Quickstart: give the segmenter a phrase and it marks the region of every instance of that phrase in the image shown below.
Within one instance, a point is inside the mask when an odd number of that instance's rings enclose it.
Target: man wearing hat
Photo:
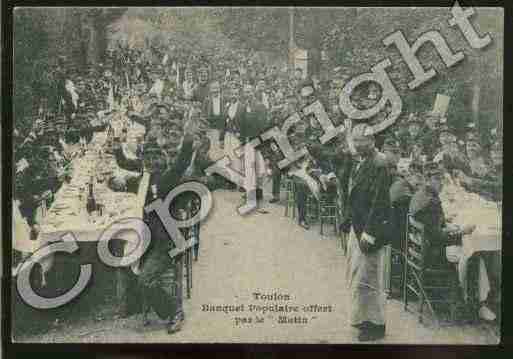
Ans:
[[[116,162],[121,169],[132,172],[141,173],[142,169],[142,162],[140,158],[132,158],[130,151],[127,147],[127,142],[122,142],[118,140],[114,144],[113,149],[114,155],[116,159]]]
[[[198,69],[198,84],[194,91],[193,97],[195,101],[199,101],[199,102],[203,103],[209,94],[210,89],[209,88],[209,68],[207,63],[202,63]]]
[[[297,85],[298,87],[299,85],[304,78],[303,70],[300,68],[296,68],[294,73],[294,77],[291,80],[292,88],[297,89]]]
[[[424,238],[428,248],[424,259],[427,266],[436,267],[448,267],[449,263],[446,258],[445,247],[449,245],[457,245],[461,240],[462,235],[471,234],[475,227],[471,225],[460,227],[453,224],[449,224],[446,220],[439,195],[442,189],[443,183],[443,171],[437,162],[427,162],[424,167],[424,173],[427,179],[426,184],[420,187],[414,195],[410,203],[409,212],[416,220],[424,225]],[[454,275],[458,275],[455,270]]]
[[[276,143],[272,142],[270,146],[264,146],[262,151],[264,156],[268,161],[271,172],[272,180],[272,198],[269,203],[274,203],[279,202],[282,171],[278,165],[279,162],[283,157]],[[285,96],[283,103],[277,104],[274,107],[271,111],[269,127],[278,126],[276,127],[281,128],[285,120],[290,116],[297,112],[297,99],[294,93],[290,92]]]
[[[314,86],[313,82],[310,78],[305,80],[301,81],[297,87],[296,88],[297,95],[299,96],[301,103],[302,107],[312,103],[316,101],[317,99],[317,93]]]
[[[195,83],[194,78],[194,74],[193,70],[192,65],[189,64],[186,68],[185,71],[185,80],[182,85],[183,95],[184,99],[188,100],[192,100],[194,96],[194,94],[198,85]]]
[[[170,259],[169,252],[174,245],[156,212],[145,213],[144,219],[150,228],[152,237],[151,245],[142,258],[141,268],[139,276],[139,281],[143,289],[142,293],[144,302],[149,304],[161,318],[169,320],[167,327],[168,333],[172,334],[180,330],[184,322],[182,282],[183,274],[183,259],[181,255]],[[193,142],[194,123],[189,121],[184,128],[185,135],[180,150],[176,138],[168,138],[172,143],[167,146],[162,147],[153,141],[153,146],[149,145],[145,146],[144,157],[144,165],[146,170],[150,171],[150,184],[146,195],[145,206],[159,198],[163,200],[167,195],[178,183],[191,161]]]
[[[349,234],[347,275],[351,301],[350,306],[350,324],[359,329],[358,340],[363,341],[376,340],[385,337],[385,315],[384,270],[385,251],[384,246],[389,238],[389,222],[390,210],[389,191],[391,183],[391,178],[388,164],[385,156],[376,150],[374,137],[371,133],[368,124],[358,124],[353,129],[351,133],[352,140],[356,153],[351,160],[348,173],[348,182],[341,178],[340,183],[347,183],[345,203],[344,218],[342,229],[345,233]]]
[[[460,170],[466,173],[469,173],[469,167],[468,160],[464,154],[459,149],[457,141],[457,138],[448,126],[446,122],[442,122],[439,127],[439,141],[441,148],[439,152],[435,154],[433,161],[442,165],[447,171],[451,172],[455,170]]]
[[[250,140],[260,135],[266,129],[267,123],[267,110],[265,106],[258,97],[253,86],[248,84],[244,88],[244,97],[243,116],[241,116],[239,123],[240,138],[243,145],[248,139]]]
[[[392,173],[390,174],[395,175],[397,165],[401,157],[401,153],[400,146],[399,142],[393,134],[387,133],[383,143],[382,150],[383,153],[386,157],[390,167]]]
[[[342,112],[339,106],[339,98],[336,92],[331,90],[330,90],[327,95],[327,102],[328,106],[326,109],[329,115],[331,120],[333,121],[336,126],[339,124],[343,122],[343,117]]]
[[[156,95],[159,102],[162,101],[162,98],[165,92],[164,74],[164,70],[162,68],[158,68],[149,74],[153,82],[153,84],[151,88],[148,93],[149,95],[153,94]]]
[[[490,152],[490,158],[486,158],[480,145],[477,140],[477,135],[472,132],[467,135],[466,150],[467,156],[470,166],[467,167],[468,171],[459,172],[460,182],[466,190],[480,195],[490,200],[497,202],[502,201],[502,155],[500,143],[498,142],[493,143]]]
[[[258,81],[256,87],[256,93],[255,95],[257,100],[264,105],[268,112],[271,108],[271,97],[268,91],[266,80],[264,77],[260,77]]]
[[[432,160],[436,153],[440,145],[438,141],[439,126],[447,123],[447,119],[438,115],[429,112],[423,115],[423,120],[424,124],[420,134],[421,143],[422,143],[423,152],[427,157],[428,160]]]
[[[238,123],[238,127],[240,135],[241,144],[243,145],[260,135],[268,127],[267,116],[267,112],[266,108],[256,95],[253,86],[247,84],[244,89],[244,104],[242,114]],[[261,186],[267,171],[266,170],[264,159],[260,150],[256,150],[255,157],[257,169],[257,188],[256,193],[257,199],[263,199],[263,191]]]
[[[473,122],[468,125],[468,131],[466,137],[465,145],[465,149],[466,155],[469,161],[471,173],[472,176],[478,177],[482,178],[486,176],[490,169],[490,164],[484,155],[483,151],[484,152],[479,140],[479,135]]]

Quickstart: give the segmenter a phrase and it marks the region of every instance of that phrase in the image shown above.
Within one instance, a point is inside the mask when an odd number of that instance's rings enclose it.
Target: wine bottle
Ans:
[[[88,214],[90,214],[96,210],[96,201],[94,195],[94,190],[93,185],[94,187],[93,180],[93,176],[91,176],[89,184],[89,190],[86,207]]]

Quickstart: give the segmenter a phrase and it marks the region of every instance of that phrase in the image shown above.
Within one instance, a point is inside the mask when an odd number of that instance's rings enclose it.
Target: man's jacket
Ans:
[[[350,168],[348,173],[349,177],[346,181],[348,187],[346,191],[347,195],[345,206],[344,230],[347,232],[351,225],[359,241],[364,232],[369,235],[375,238],[375,243],[371,247],[370,252],[380,248],[388,242],[390,228],[390,200],[389,191],[391,184],[391,177],[385,156],[377,151],[363,161],[357,170],[358,162],[354,159],[351,160]]]

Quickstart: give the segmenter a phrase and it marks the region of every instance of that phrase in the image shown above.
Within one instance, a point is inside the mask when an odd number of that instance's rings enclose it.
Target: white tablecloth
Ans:
[[[482,252],[501,251],[502,243],[502,226],[501,203],[492,202],[487,200],[475,193],[466,192],[463,188],[456,180],[446,177],[444,183],[443,189],[440,196],[445,214],[455,218],[451,221],[458,226],[470,225],[477,226],[472,234],[463,237],[461,248],[447,247],[447,256],[449,260],[458,263],[459,280],[462,287],[465,299],[467,299],[467,292],[468,288],[467,277],[467,265],[470,258],[476,254]],[[480,259],[480,280],[479,284],[482,297],[489,291],[489,283],[484,262]],[[458,260],[450,260],[455,258]]]
[[[501,252],[501,237],[496,232],[495,237],[491,236],[481,236],[481,237],[474,235],[463,239],[462,251],[462,255],[458,263],[459,280],[463,290],[464,299],[468,300],[468,282],[467,278],[468,262],[473,256],[481,252]],[[481,258],[479,261],[479,284],[480,298],[482,301],[486,299],[490,289],[490,285],[485,264]]]
[[[73,173],[70,183],[64,183],[56,193],[54,202],[40,223],[41,231],[36,241],[30,241],[26,235],[14,238],[15,248],[22,248],[24,252],[33,253],[50,242],[59,240],[61,236],[68,232],[73,232],[77,241],[97,241],[102,231],[118,220],[126,218],[142,218],[146,192],[149,185],[149,173],[145,172],[142,177],[139,186],[138,193],[115,192],[109,189],[105,183],[95,185],[95,194],[97,202],[104,205],[103,215],[90,217],[86,210],[87,182],[91,173],[99,161],[99,157],[93,148],[102,148],[106,141],[106,132],[99,132],[94,134],[90,145],[92,149],[83,157],[76,157],[73,161]],[[136,137],[141,135],[141,128],[137,126],[129,126],[128,131],[129,141],[133,141]],[[51,268],[54,259],[50,255],[41,264],[43,268],[43,274]],[[135,233],[127,232],[122,235],[131,242]],[[119,116],[114,116],[113,122],[117,123],[123,119]],[[80,199],[81,187],[83,191]]]

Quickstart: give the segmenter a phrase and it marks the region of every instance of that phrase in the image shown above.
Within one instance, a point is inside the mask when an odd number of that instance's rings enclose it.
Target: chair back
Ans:
[[[201,200],[197,199],[198,198],[192,197],[187,204],[186,215],[186,219],[190,219],[200,210],[201,204]],[[199,230],[200,222],[198,222],[192,226],[187,229],[187,235],[186,239],[189,239],[195,237],[197,238]]]
[[[404,254],[407,266],[409,267],[420,275],[424,272],[425,266],[425,260],[426,246],[424,234],[424,225],[413,218],[411,214],[407,214],[406,239],[405,252]]]

